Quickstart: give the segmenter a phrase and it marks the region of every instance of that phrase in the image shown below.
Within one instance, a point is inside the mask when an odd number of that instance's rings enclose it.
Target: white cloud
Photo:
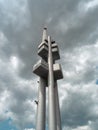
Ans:
[[[0,0],[0,6],[2,10],[1,14],[3,14],[2,21],[3,19],[3,25],[4,23],[6,27],[9,23],[15,27],[16,26],[17,26],[15,32],[17,29],[17,31],[21,29],[21,27],[26,26],[27,26],[28,22],[27,20],[29,17],[29,15],[27,7],[27,0],[23,0],[19,1],[15,0],[14,1],[8,0],[10,1],[6,0],[8,1],[2,0]],[[21,19],[23,20],[21,24]]]
[[[7,39],[3,32],[0,32],[0,48],[7,44],[8,40]]]
[[[34,98],[36,98],[37,88],[35,90],[35,88],[37,85],[36,79],[32,80],[26,80],[20,77],[19,78],[18,71],[16,71],[19,67],[19,65],[22,65],[22,61],[17,57],[15,56],[11,56],[9,60],[3,60],[1,56],[0,63],[0,69],[1,73],[2,71],[4,72],[0,74],[0,84],[1,82],[0,88],[1,92],[0,93],[0,120],[5,120],[10,118],[13,125],[14,124],[18,129],[22,129],[25,128],[27,124],[33,123],[34,126],[35,124],[35,117],[36,115],[32,113],[36,113],[36,106],[34,102]],[[21,118],[21,123],[20,121]],[[25,117],[27,118],[24,118]]]
[[[72,128],[72,129],[70,127],[68,128],[69,127],[64,127],[63,130],[89,130],[93,130],[88,126],[80,126],[76,128]]]
[[[98,6],[98,0],[89,0],[91,1],[87,2],[85,6],[87,10],[91,8],[93,8],[97,6]]]
[[[95,69],[98,64],[97,65],[98,61],[98,57],[95,56],[98,55],[98,47],[95,46],[96,44],[92,45],[90,45],[84,46],[80,48],[76,47],[78,48],[76,48],[71,52],[67,53],[63,53],[63,56],[62,54],[64,60],[63,61],[64,67],[63,65],[64,76],[66,80],[66,82],[70,82],[70,83],[74,82],[75,84],[75,81],[78,85],[79,81],[81,83],[85,83],[91,81],[96,80],[95,77],[96,72],[97,70]]]
[[[63,52],[62,55],[64,60],[63,61],[63,69],[64,77],[63,82],[59,81],[61,82],[59,90],[60,100],[62,116],[62,120],[63,126],[66,126],[62,129],[66,130],[70,130],[68,129],[75,130],[95,130],[95,128],[92,129],[92,127],[96,121],[95,121],[98,115],[97,110],[98,112],[98,98],[97,94],[98,90],[98,86],[96,84],[96,78],[98,78],[98,77],[95,78],[96,73],[97,69],[96,68],[98,65],[98,57],[95,56],[98,55],[98,53],[97,41],[95,44],[91,45],[82,46],[80,49],[80,47],[76,47],[73,51],[66,53]],[[91,120],[92,124],[93,125],[88,124],[89,120]]]
[[[19,62],[17,57],[13,56],[11,56],[10,61],[11,63],[13,68],[17,69]]]
[[[26,128],[23,130],[36,130],[33,128]]]
[[[0,97],[0,120],[4,120],[8,118],[9,114],[8,105],[8,101],[10,98],[10,93],[6,90],[3,92],[1,92]]]

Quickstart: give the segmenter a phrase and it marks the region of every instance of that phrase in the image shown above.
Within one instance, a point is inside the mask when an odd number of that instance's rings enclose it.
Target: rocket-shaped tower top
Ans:
[[[47,40],[47,28],[45,27],[44,26],[42,38],[42,42],[45,42],[43,41]]]
[[[47,29],[45,26],[43,30],[42,41],[38,47],[38,54],[41,58],[41,60],[40,60],[35,64],[33,68],[33,72],[39,76],[41,76],[45,78],[47,78],[48,74],[48,62],[47,64],[48,60],[49,47],[48,43],[49,45],[47,37]],[[56,63],[57,64],[53,64],[54,76],[54,77],[56,80],[64,78],[63,77],[62,71],[61,69],[61,65]],[[56,60],[60,59],[59,51],[58,46],[56,43],[51,41],[51,45],[53,60],[53,62]]]
[[[44,59],[45,61],[47,59],[48,55],[48,46],[47,33],[47,28],[46,27],[43,29],[42,42],[38,47],[38,55]],[[57,60],[60,59],[59,50],[58,45],[54,42],[56,41],[51,41],[52,45],[52,48],[53,60]]]
[[[38,47],[38,55],[44,59],[46,61],[47,60],[48,52],[48,48],[47,35],[47,28],[45,26],[43,30],[42,41],[41,43]]]

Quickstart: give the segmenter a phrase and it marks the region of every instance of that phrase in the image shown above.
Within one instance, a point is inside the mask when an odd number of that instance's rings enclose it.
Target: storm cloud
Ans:
[[[51,35],[54,40],[56,40],[60,50],[61,59],[60,61],[63,69],[64,79],[58,82],[60,102],[61,113],[62,121],[62,126],[63,130],[97,130],[98,125],[98,82],[97,84],[98,78],[98,4],[97,0],[60,0],[62,1],[56,0],[42,0],[44,1],[36,0],[0,0],[0,121],[11,119],[10,123],[15,126],[20,130],[31,130],[35,129],[36,116],[36,112],[37,108],[34,101],[37,97],[38,84],[37,83],[38,77],[32,74],[32,67],[35,63],[40,57],[37,56],[37,46],[40,44],[42,35],[43,27],[47,26],[48,30],[48,34]]]

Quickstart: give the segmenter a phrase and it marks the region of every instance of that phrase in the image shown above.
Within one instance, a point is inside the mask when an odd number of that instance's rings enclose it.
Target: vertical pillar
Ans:
[[[36,130],[45,130],[45,117],[46,113],[45,115],[46,111],[46,80],[41,77],[40,76],[39,83],[39,90],[38,94],[39,92],[38,103],[38,108],[37,113],[38,111],[37,116],[37,121],[36,126]],[[46,35],[47,28],[45,27],[44,26],[42,38],[42,42],[44,42],[47,38],[47,33]]]
[[[60,110],[59,101],[58,90],[57,81],[55,81],[55,95],[56,109],[56,120],[57,130],[62,130],[61,125],[61,121]]]
[[[52,52],[51,43],[51,39],[49,35],[48,38],[48,64],[49,70],[48,77],[48,81],[49,95],[48,96],[49,100],[48,98],[49,108],[49,130],[56,130],[56,119],[55,106],[55,102],[54,87],[54,81],[53,66],[53,61]]]
[[[45,106],[46,102],[46,84],[45,80],[41,77],[40,76],[39,85],[39,91],[38,104],[38,112],[37,110],[38,114],[37,112],[37,117],[36,130],[45,130],[45,113],[46,109],[45,111],[46,105]]]
[[[44,27],[42,39],[42,42],[44,42],[44,40],[47,40],[47,34],[46,33],[47,29],[48,28]]]

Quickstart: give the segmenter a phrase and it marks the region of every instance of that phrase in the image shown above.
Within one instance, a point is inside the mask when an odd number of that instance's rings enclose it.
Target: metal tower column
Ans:
[[[46,84],[45,80],[41,77],[40,76],[39,83],[39,88],[38,97],[39,95],[38,100],[38,109],[37,113],[38,111],[37,116],[36,130],[45,130],[45,112],[46,108],[45,110],[46,106],[45,103],[46,105],[45,101],[46,103]]]
[[[55,81],[55,95],[56,109],[56,120],[57,130],[62,130],[61,123],[60,109],[59,102],[58,90],[57,81]]]
[[[54,87],[54,81],[53,66],[53,61],[52,52],[51,39],[49,35],[48,37],[48,65],[49,69],[48,76],[48,81],[49,95],[48,99],[49,105],[49,130],[56,130],[56,114],[55,111],[56,113],[55,108],[55,102]]]
[[[46,109],[46,79],[44,79],[41,75],[39,78],[39,87],[38,96],[39,94],[38,101],[38,108],[37,113],[38,111],[37,115],[36,130],[45,130],[45,123]],[[47,36],[46,32],[47,28],[44,28],[42,38],[42,42],[40,46],[42,46],[45,41],[46,39],[47,41]],[[38,72],[39,76],[41,73],[42,72]],[[44,59],[42,58],[41,58],[42,60]]]

